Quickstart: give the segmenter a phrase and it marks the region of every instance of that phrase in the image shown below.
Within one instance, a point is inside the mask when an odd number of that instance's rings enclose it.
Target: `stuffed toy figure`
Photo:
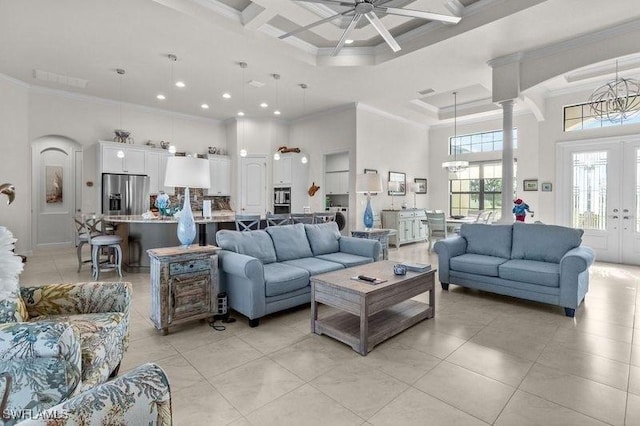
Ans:
[[[516,221],[524,222],[528,211],[533,217],[534,211],[530,210],[529,206],[522,199],[518,198],[514,202],[514,206],[512,211],[515,215]]]

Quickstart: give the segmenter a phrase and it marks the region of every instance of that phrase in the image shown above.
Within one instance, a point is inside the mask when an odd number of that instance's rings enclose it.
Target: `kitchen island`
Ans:
[[[166,247],[173,247],[181,245],[177,237],[177,226],[178,220],[172,217],[159,217],[146,219],[139,215],[130,215],[126,216],[104,216],[103,221],[115,224],[115,234],[122,236],[122,267],[127,272],[150,272],[150,261],[146,250]],[[235,211],[214,211],[211,218],[206,218],[196,215],[200,212],[195,212],[195,221],[197,225],[196,235],[193,245],[204,244],[215,245],[215,234],[220,229],[235,229]]]

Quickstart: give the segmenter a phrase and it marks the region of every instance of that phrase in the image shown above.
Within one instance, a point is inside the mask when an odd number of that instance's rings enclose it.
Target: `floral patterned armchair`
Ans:
[[[6,420],[5,426],[9,426],[19,422],[21,426],[106,425],[149,425],[170,426],[172,422],[171,400],[169,383],[166,375],[160,367],[152,363],[148,363],[140,366],[111,381],[104,383],[68,399],[43,411],[32,410],[27,408],[19,411],[4,410],[5,414],[13,414],[14,418]]]
[[[81,392],[104,382],[111,376],[117,375],[118,369],[128,344],[128,332],[131,298],[131,284],[126,282],[85,282],[73,284],[52,284],[39,287],[23,287],[15,298],[3,298],[0,302],[0,327],[7,332],[21,333],[28,339],[38,335],[38,324],[65,323],[71,324],[77,334],[81,352],[80,381],[76,392]],[[7,354],[12,345],[21,345],[20,341],[0,341],[0,354]]]

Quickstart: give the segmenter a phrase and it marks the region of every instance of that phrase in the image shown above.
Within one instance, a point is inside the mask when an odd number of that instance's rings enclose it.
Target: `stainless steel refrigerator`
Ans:
[[[102,175],[102,213],[108,215],[140,215],[149,209],[149,177],[145,175],[106,174]]]

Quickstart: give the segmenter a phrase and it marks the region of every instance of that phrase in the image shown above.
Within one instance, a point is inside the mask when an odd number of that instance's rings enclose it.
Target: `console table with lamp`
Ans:
[[[363,174],[358,174],[356,180],[356,192],[366,194],[367,198],[367,203],[363,218],[365,230],[356,230],[351,232],[352,237],[378,240],[381,244],[381,258],[385,260],[388,259],[388,241],[390,229],[373,229],[374,221],[373,212],[371,206],[371,194],[382,193],[382,185],[380,177],[377,173],[365,173]]]

